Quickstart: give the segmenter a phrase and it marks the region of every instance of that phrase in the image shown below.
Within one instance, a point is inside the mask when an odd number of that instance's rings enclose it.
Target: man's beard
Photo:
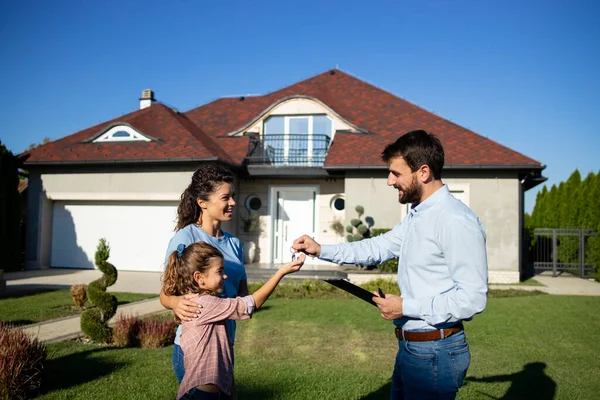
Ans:
[[[409,187],[405,188],[398,188],[403,193],[399,197],[399,202],[402,204],[412,203],[413,204],[418,204],[420,201],[422,193],[422,188],[419,186],[415,175],[413,175],[412,181]]]

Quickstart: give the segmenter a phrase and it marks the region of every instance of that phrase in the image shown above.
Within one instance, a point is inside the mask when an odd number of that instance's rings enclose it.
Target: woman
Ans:
[[[221,222],[232,220],[232,210],[235,206],[233,183],[235,175],[227,168],[219,164],[205,164],[198,168],[193,175],[191,182],[183,193],[178,207],[176,233],[170,241],[166,254],[166,261],[180,243],[186,245],[198,242],[205,242],[217,248],[224,255],[224,273],[228,276],[224,286],[224,294],[230,298],[249,295],[246,273],[243,263],[242,248],[240,240],[228,233],[221,230]],[[165,307],[172,310],[182,321],[190,320],[202,311],[198,308],[198,303],[192,301],[184,296],[166,296],[161,288],[160,298],[161,304]],[[183,355],[179,341],[181,330],[181,325],[177,331],[173,353],[173,368],[180,384],[184,376]],[[227,320],[227,330],[232,343],[234,343],[236,322]]]

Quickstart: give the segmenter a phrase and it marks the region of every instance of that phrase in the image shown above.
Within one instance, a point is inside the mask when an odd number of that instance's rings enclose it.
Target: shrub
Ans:
[[[172,344],[174,340],[177,326],[173,319],[166,317],[152,317],[142,320],[138,336],[142,348],[158,348],[167,346]]]
[[[372,228],[371,231],[371,236],[374,237],[380,235],[389,231],[391,229],[383,228]]]
[[[107,324],[109,319],[115,315],[117,307],[117,300],[115,296],[106,293],[106,288],[114,284],[117,279],[117,271],[115,267],[107,261],[110,255],[110,248],[105,239],[103,237],[99,242],[95,256],[95,263],[99,270],[103,273],[102,277],[90,283],[88,287],[88,296],[95,308],[88,309],[83,312],[81,316],[81,328],[83,332],[93,340],[98,342],[107,343],[112,339],[112,330]]]
[[[117,319],[113,331],[113,343],[118,347],[133,347],[139,345],[139,334],[142,321],[138,316],[120,314]]]
[[[371,292],[376,292],[379,287],[384,293],[389,294],[400,295],[399,287],[397,281],[393,279],[376,278],[378,279],[372,280],[361,285],[360,286],[367,290]]]
[[[279,284],[277,288],[269,298],[285,298],[290,299],[307,298],[328,297],[337,294],[339,290],[333,286],[317,279],[307,279],[300,282],[287,282]],[[253,293],[261,287],[265,282],[256,282],[254,283],[249,283],[249,289],[250,293]]]
[[[41,385],[43,366],[47,356],[47,350],[44,344],[35,339],[31,338],[20,329],[12,327],[0,320],[0,399],[4,400],[13,399],[18,400],[32,398],[35,392]]]
[[[345,228],[344,227],[342,223],[339,219],[335,219],[335,220],[331,222],[330,227],[338,236],[343,237]]]
[[[397,259],[394,259],[383,262],[376,267],[381,271],[384,272],[392,273],[397,272],[398,268],[398,261]],[[385,233],[389,231],[390,231],[390,229],[382,228],[371,229],[371,235],[374,237]]]
[[[70,291],[71,296],[75,304],[75,306],[78,310],[82,310],[87,300],[87,290],[88,284],[77,284],[71,286]]]
[[[378,265],[377,264],[377,269],[383,272],[392,273],[394,273],[398,271],[398,259],[393,259],[383,262]]]

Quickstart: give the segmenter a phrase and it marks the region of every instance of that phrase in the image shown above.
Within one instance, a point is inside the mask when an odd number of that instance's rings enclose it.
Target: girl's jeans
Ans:
[[[203,391],[196,388],[193,388],[184,395],[181,399],[184,400],[221,400],[221,393]]]
[[[399,340],[399,349],[397,354],[392,378],[391,395],[391,400],[411,400],[416,399],[423,400],[434,399],[439,400],[454,399],[463,381],[470,363],[470,352],[463,330],[444,339],[422,342]]]

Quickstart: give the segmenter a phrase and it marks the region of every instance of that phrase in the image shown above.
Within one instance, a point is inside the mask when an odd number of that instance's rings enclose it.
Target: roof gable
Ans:
[[[27,157],[26,164],[103,162],[139,162],[173,160],[173,161],[208,160],[220,159],[227,162],[232,162],[226,152],[216,144],[214,140],[207,135],[184,115],[160,103],[156,103],[151,106],[84,130],[39,147],[23,155]],[[142,132],[149,141],[134,141],[98,142],[94,140],[115,127],[126,126],[138,132]]]
[[[394,141],[401,135],[412,130],[423,129],[435,134],[444,144],[447,166],[483,166],[498,167],[519,166],[543,168],[543,164],[421,108],[386,91],[339,70],[331,70],[263,96],[231,98],[222,98],[184,113],[196,124],[202,126],[203,130],[223,145],[219,138],[233,132],[238,132],[281,99],[297,96],[304,96],[316,99],[325,104],[342,118],[357,127],[371,134],[365,136],[341,132],[336,135],[328,154],[325,167],[384,166],[379,156],[385,145]],[[243,154],[235,155],[243,158]]]

